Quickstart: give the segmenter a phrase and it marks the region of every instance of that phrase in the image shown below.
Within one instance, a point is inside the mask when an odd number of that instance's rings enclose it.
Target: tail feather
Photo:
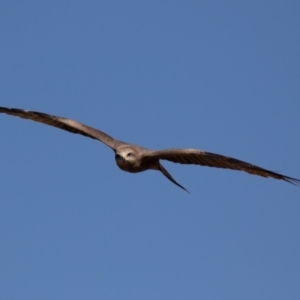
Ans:
[[[190,194],[190,192],[185,188],[177,182],[175,180],[165,168],[159,163],[159,171],[172,182],[176,185],[184,190]]]

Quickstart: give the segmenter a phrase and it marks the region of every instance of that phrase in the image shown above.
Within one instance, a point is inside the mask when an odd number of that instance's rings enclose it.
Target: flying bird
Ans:
[[[33,111],[11,108],[0,107],[0,113],[4,113],[22,118],[31,120],[52,126],[77,134],[92,138],[100,141],[109,147],[114,151],[116,163],[121,170],[133,173],[142,172],[148,170],[156,170],[160,172],[172,182],[179,187],[188,192],[183,186],[179,184],[161,164],[160,159],[182,164],[190,164],[227,169],[244,171],[251,174],[268,178],[272,178],[285,181],[296,185],[300,185],[300,180],[271,171],[249,163],[233,158],[196,149],[166,149],[157,151],[148,149],[121,141],[115,139],[103,132],[78,122],[74,120]]]

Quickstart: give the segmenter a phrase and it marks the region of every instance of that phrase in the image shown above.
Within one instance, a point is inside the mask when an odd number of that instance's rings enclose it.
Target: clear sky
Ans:
[[[300,299],[300,188],[284,182],[252,176],[245,173],[197,166],[186,166],[163,162],[175,179],[190,191],[191,196],[167,180],[162,174],[152,171],[136,174],[123,173],[115,164],[113,152],[102,143],[40,124],[0,114],[1,151],[0,186],[0,286],[2,299],[173,299]],[[0,8],[0,106],[29,109],[75,119],[104,131],[118,139],[154,149],[177,147],[195,148],[235,157],[293,177],[300,178],[300,55],[300,1],[33,1],[1,1]]]

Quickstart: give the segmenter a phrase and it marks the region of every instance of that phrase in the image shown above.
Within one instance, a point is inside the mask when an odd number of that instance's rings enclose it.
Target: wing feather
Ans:
[[[230,157],[213,153],[203,151],[195,149],[166,149],[164,150],[148,152],[144,159],[147,160],[157,159],[166,160],[176,163],[185,164],[193,164],[212,167],[220,168],[243,171],[253,175],[256,175],[268,178],[269,177],[276,179],[283,180],[296,185],[300,186],[300,180],[271,171],[249,163]]]
[[[51,115],[39,112],[19,109],[14,108],[10,108],[0,107],[0,113],[5,113],[9,115],[16,116],[22,118],[31,120],[62,129],[75,134],[80,134],[87,137],[101,141],[109,147],[115,149],[117,145],[122,144],[105,133],[101,131],[88,126],[73,120],[61,117]]]

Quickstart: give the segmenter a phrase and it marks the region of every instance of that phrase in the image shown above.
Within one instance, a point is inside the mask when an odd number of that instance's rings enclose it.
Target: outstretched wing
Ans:
[[[144,158],[145,160],[158,159],[167,160],[175,163],[186,164],[192,164],[204,166],[214,167],[227,169],[244,171],[251,174],[260,176],[268,178],[269,177],[277,179],[286,181],[293,184],[300,186],[300,180],[273,172],[255,165],[239,160],[229,157],[217,154],[207,152],[195,149],[166,149],[164,150],[148,152]]]
[[[42,123],[62,129],[68,131],[72,133],[79,134],[101,141],[109,147],[114,150],[121,142],[114,139],[112,137],[101,131],[88,126],[73,120],[61,117],[49,115],[44,113],[26,110],[11,108],[0,107],[0,113],[4,113],[22,118],[31,120]]]

